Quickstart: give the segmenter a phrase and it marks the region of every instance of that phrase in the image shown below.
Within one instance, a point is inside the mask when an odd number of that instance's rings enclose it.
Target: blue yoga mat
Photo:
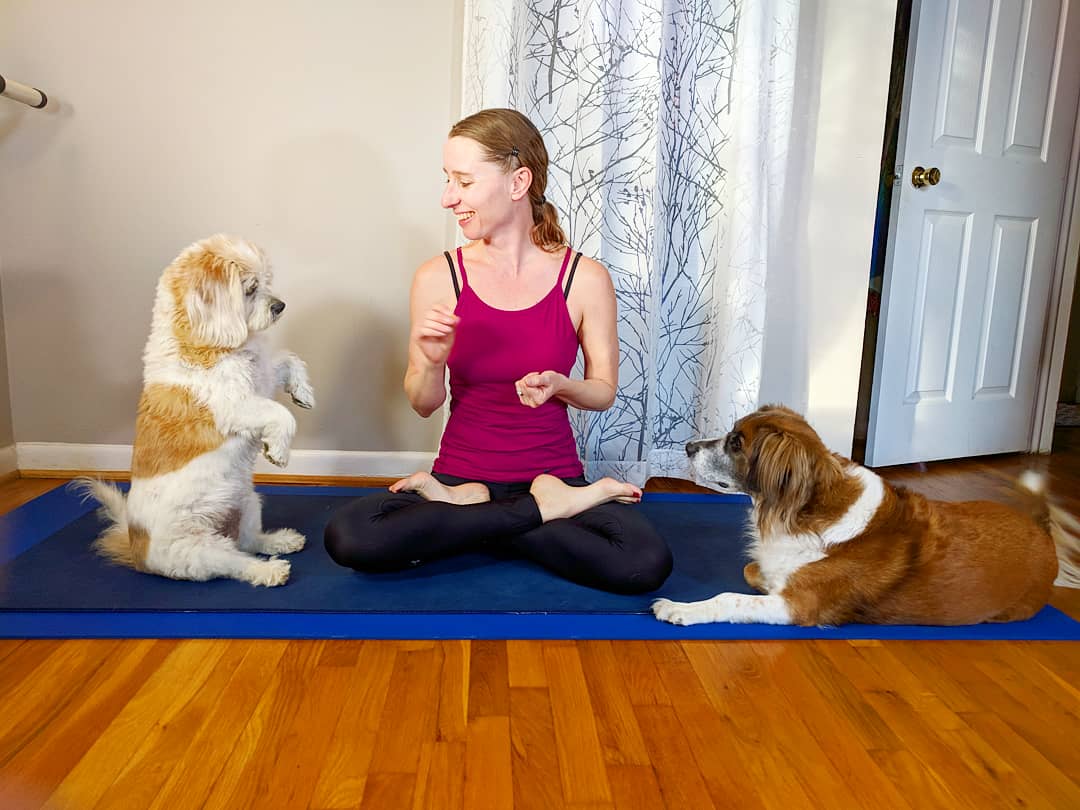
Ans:
[[[62,489],[52,491],[0,519],[0,637],[475,638],[802,638],[1080,639],[1080,624],[1049,607],[1029,622],[956,628],[848,626],[839,628],[802,628],[720,624],[681,628],[657,622],[648,611],[652,599],[661,596],[682,601],[708,598],[722,591],[752,592],[742,579],[744,532],[748,502],[743,496],[649,493],[639,507],[669,542],[675,559],[675,571],[659,591],[645,596],[616,595],[572,584],[527,561],[500,552],[470,553],[398,573],[366,575],[338,567],[324,552],[320,539],[330,512],[345,501],[373,491],[352,488],[263,486],[265,527],[293,527],[308,536],[309,546],[293,555],[289,584],[269,590],[226,579],[200,583],[174,581],[109,565],[90,550],[102,525],[93,510]]]

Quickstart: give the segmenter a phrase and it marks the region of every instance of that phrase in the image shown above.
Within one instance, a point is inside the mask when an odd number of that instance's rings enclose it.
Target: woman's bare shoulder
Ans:
[[[598,289],[603,288],[612,289],[613,285],[609,271],[604,265],[582,254],[575,271],[574,285],[582,284],[592,289]]]
[[[440,293],[444,288],[449,290],[452,286],[449,266],[445,254],[441,253],[430,258],[419,265],[415,271],[413,279],[414,286],[430,289],[433,288]]]

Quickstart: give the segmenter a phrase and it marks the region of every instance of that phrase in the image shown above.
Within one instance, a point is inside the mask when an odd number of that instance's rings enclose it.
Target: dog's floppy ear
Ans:
[[[746,479],[747,489],[756,496],[768,522],[776,521],[785,526],[790,526],[799,512],[812,499],[815,483],[814,455],[799,437],[786,433],[771,430],[760,432],[753,440]]]
[[[185,297],[185,306],[193,337],[197,345],[225,348],[239,348],[247,338],[249,331],[245,313],[244,296],[240,278],[240,266],[235,262],[207,251],[196,262],[188,293]]]

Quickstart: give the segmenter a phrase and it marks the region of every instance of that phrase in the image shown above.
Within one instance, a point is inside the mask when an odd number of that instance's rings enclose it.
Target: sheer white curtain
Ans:
[[[615,407],[600,414],[572,412],[588,477],[610,474],[641,484],[651,475],[688,476],[683,444],[696,437],[721,433],[739,416],[757,406],[771,244],[776,243],[792,109],[798,0],[465,0],[463,116],[487,107],[513,107],[528,115],[543,133],[552,163],[547,197],[556,205],[572,246],[604,264],[611,272],[619,302],[620,386]]]

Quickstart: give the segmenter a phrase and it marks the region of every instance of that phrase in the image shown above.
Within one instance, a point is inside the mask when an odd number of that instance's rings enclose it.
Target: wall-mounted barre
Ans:
[[[48,98],[44,92],[36,88],[22,84],[10,79],[6,79],[0,74],[0,96],[4,96],[38,109],[45,107],[48,102]]]

